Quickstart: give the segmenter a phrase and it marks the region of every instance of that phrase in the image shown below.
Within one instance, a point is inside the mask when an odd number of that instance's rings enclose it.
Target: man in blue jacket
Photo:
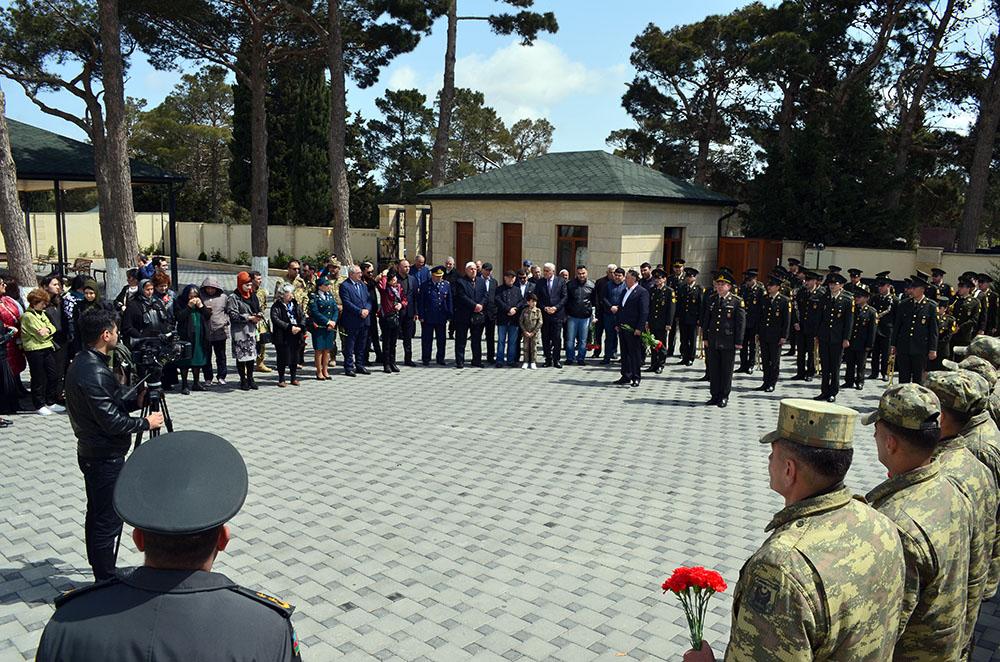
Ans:
[[[436,360],[438,365],[445,365],[446,324],[452,316],[453,306],[451,287],[444,279],[445,271],[443,266],[435,266],[431,272],[431,280],[421,285],[416,298],[415,318],[421,322],[421,331],[422,365],[430,365],[432,342],[436,339]]]
[[[343,310],[340,316],[340,328],[347,333],[344,343],[344,362],[345,374],[350,377],[360,374],[367,375],[371,373],[366,369],[366,348],[373,307],[367,286],[362,280],[362,272],[359,266],[351,265],[348,270],[348,279],[341,284],[339,289]]]

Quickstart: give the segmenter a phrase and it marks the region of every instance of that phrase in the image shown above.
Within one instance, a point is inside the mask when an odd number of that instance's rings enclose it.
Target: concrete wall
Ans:
[[[592,273],[600,275],[609,262],[633,268],[646,261],[655,264],[662,261],[664,227],[684,227],[683,252],[689,263],[706,272],[715,266],[717,221],[726,211],[721,208],[662,203],[607,201],[485,200],[438,200],[433,202],[432,256],[436,263],[455,253],[455,222],[466,221],[474,223],[473,253],[477,259],[502,264],[502,223],[519,223],[523,224],[522,257],[537,262],[556,261],[556,225],[583,225],[588,227],[588,265]]]
[[[177,226],[179,257],[194,259],[203,251],[209,256],[216,249],[232,262],[242,251],[250,252],[250,225],[234,225],[179,222]],[[332,229],[321,227],[287,226],[269,226],[268,231],[270,257],[277,255],[279,249],[290,255],[313,255],[322,250],[332,251]],[[68,261],[79,256],[104,257],[97,212],[66,213]],[[31,240],[33,256],[43,256],[56,244],[55,213],[31,213]],[[166,216],[158,213],[136,213],[138,244],[143,248],[151,244],[159,246],[168,230]],[[375,260],[378,230],[353,228],[350,232],[352,251],[357,260]],[[0,253],[6,250],[0,234]]]
[[[877,272],[889,270],[893,278],[900,279],[913,274],[918,269],[928,272],[933,268],[940,267],[949,274],[945,280],[952,283],[964,271],[988,272],[1000,267],[1000,255],[956,253],[946,253],[939,247],[920,247],[910,250],[894,250],[836,246],[827,248],[818,254],[805,248],[805,243],[797,241],[784,241],[783,246],[783,259],[786,266],[788,257],[798,257],[810,268],[818,268],[822,273],[832,263],[846,269],[854,267],[864,270],[864,277],[873,277]]]

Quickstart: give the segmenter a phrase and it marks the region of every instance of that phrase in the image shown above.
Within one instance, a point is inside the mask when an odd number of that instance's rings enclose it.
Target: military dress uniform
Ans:
[[[763,383],[760,389],[769,392],[773,391],[779,378],[780,370],[781,342],[788,339],[790,328],[792,312],[792,303],[790,299],[779,291],[773,296],[768,295],[763,299],[761,321],[759,332],[761,359],[763,370]]]
[[[839,391],[840,366],[845,348],[842,343],[850,340],[853,329],[854,313],[854,298],[845,291],[841,290],[837,295],[831,294],[824,299],[820,312],[820,319],[817,334],[822,374],[822,385],[820,395],[816,397],[830,401],[836,398]]]
[[[421,321],[421,355],[422,363],[425,367],[430,363],[433,344],[436,342],[436,363],[444,366],[446,347],[445,332],[446,324],[451,320],[453,311],[453,302],[451,286],[447,281],[443,280],[436,282],[432,279],[421,286],[418,292],[415,310]],[[439,275],[443,273],[443,269],[435,267],[431,274]]]
[[[56,610],[41,637],[35,659],[41,662],[72,660],[270,660],[292,662],[301,660],[299,646],[290,618],[295,607],[282,600],[262,592],[238,586],[221,573],[190,569],[161,569],[144,566],[133,571],[65,594],[55,600]],[[165,536],[192,535],[217,529],[239,511],[247,495],[247,467],[236,449],[220,437],[204,432],[184,431],[159,436],[138,447],[124,464],[115,487],[114,506],[121,518],[143,532]]]
[[[855,307],[854,322],[850,339],[850,345],[845,351],[845,357],[846,369],[843,388],[853,387],[859,390],[864,386],[868,354],[874,345],[876,333],[876,310],[867,303]]]
[[[724,658],[729,662],[801,660],[882,662],[890,660],[900,627],[905,584],[904,552],[895,524],[840,484],[779,510],[765,530],[771,534],[742,568],[733,596],[731,638]],[[784,400],[780,403],[778,429],[760,439],[762,444],[780,440],[804,446],[831,449],[851,449],[857,412],[844,407],[805,400]]]
[[[810,291],[807,287],[803,287],[799,291],[796,298],[799,324],[797,355],[797,370],[793,379],[804,379],[810,382],[816,373],[815,347],[821,316],[821,308],[823,304],[823,290],[818,287]]]
[[[666,346],[666,355],[669,357],[674,356],[679,325],[677,318],[680,308],[675,306],[674,318],[670,322],[670,329]],[[676,297],[679,293],[681,287],[684,283],[682,270],[680,275],[671,272],[667,277],[667,286],[672,289]],[[678,261],[672,266],[683,266],[684,261]]]
[[[703,287],[696,282],[691,284],[686,283],[682,284],[677,292],[677,323],[680,327],[680,344],[681,364],[692,365],[696,357],[696,347],[698,327],[702,316],[705,291]],[[689,267],[688,272],[692,271]]]
[[[869,379],[876,379],[880,376],[884,378],[887,374],[895,317],[895,312],[898,301],[897,296],[890,291],[888,294],[875,293],[870,300],[870,305],[876,312],[876,335],[871,356],[871,369]]]
[[[1000,296],[990,287],[985,290],[979,290],[977,297],[980,301],[981,306],[980,317],[979,332],[986,335],[996,337],[998,330],[998,324],[1000,324]],[[979,274],[981,279],[987,274]],[[986,281],[992,283],[992,278]]]
[[[753,282],[747,282],[740,286],[740,295],[744,302],[746,309],[746,328],[740,352],[740,361],[739,372],[752,374],[757,360],[757,352],[756,339],[761,322],[763,303],[766,296],[766,287],[758,281],[754,280]],[[753,276],[756,276],[756,270],[753,270]],[[747,276],[752,272],[748,271]]]
[[[903,301],[898,305],[893,332],[892,347],[895,351],[895,368],[898,374],[898,383],[921,382],[930,352],[936,352],[938,340],[937,305],[924,295],[918,300],[910,298]]]
[[[981,306],[980,301],[971,294],[957,296],[951,305],[951,313],[954,317],[957,328],[952,337],[952,347],[969,345],[973,340],[978,329]]]
[[[942,297],[938,301],[938,332],[937,355],[934,360],[928,362],[928,370],[941,370],[943,365],[943,360],[950,360],[952,356],[951,349],[952,339],[957,329],[957,322],[948,305],[947,300]]]
[[[746,320],[746,311],[744,301],[737,295],[730,292],[725,295],[715,297],[705,310],[702,320],[703,341],[705,345],[706,361],[710,385],[711,398],[708,403],[723,407],[727,406],[731,389],[736,347],[744,339]]]
[[[667,329],[671,327],[676,314],[676,306],[677,302],[674,290],[668,284],[661,287],[653,287],[649,290],[650,296],[650,305],[648,322],[649,330],[657,340],[663,343],[665,349],[668,344]],[[651,351],[651,364],[649,370],[658,373],[662,371],[666,358],[666,351],[662,350],[659,352]]]

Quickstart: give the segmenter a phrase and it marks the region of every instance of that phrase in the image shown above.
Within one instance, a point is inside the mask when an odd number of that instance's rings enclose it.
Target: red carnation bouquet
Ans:
[[[596,320],[592,320],[588,328],[588,333],[585,346],[587,351],[601,352],[601,344],[596,341],[598,333]]]
[[[681,566],[675,569],[670,577],[661,585],[664,592],[670,591],[676,594],[680,600],[687,619],[693,650],[701,650],[703,639],[704,622],[709,600],[714,593],[723,592],[728,588],[720,573],[700,566],[690,567]]]
[[[654,357],[659,353],[665,354],[665,348],[663,342],[659,340],[649,331],[642,331],[640,338],[644,347],[648,348],[650,356]],[[635,329],[627,324],[622,324],[619,328],[626,333],[632,333]]]

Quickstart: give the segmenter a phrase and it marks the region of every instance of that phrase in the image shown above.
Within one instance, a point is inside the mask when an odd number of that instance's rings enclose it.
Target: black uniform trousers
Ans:
[[[486,359],[489,363],[493,363],[495,360],[496,338],[496,321],[494,320],[487,319],[484,329],[485,334],[486,352]]]
[[[696,357],[695,347],[697,338],[697,324],[692,324],[682,323],[680,330],[680,352],[682,359],[689,362],[693,362]]]
[[[757,329],[748,325],[746,326],[742,347],[740,350],[740,366],[741,370],[753,369],[755,367],[757,358],[757,349],[756,345]]]
[[[650,364],[652,369],[661,368],[665,363],[666,353],[666,349],[668,341],[668,335],[666,327],[651,327],[650,330],[654,337],[662,343],[665,348],[658,352],[653,349],[650,350]],[[673,327],[671,327],[671,332]]]
[[[482,340],[485,324],[480,324],[472,325],[455,321],[453,323],[455,335],[455,343],[454,348],[456,365],[463,366],[465,362],[466,352],[466,342],[470,341],[473,364],[482,364]]]
[[[381,363],[383,359],[382,349],[379,337],[379,332],[378,325],[373,321],[368,328],[368,340],[366,344],[366,354],[374,351],[376,363]]]
[[[798,340],[802,334],[801,331],[795,331],[794,323],[790,326],[788,342],[789,344],[787,355],[793,355],[797,354]]]
[[[675,352],[675,348],[678,331],[678,325],[675,318],[670,329],[665,345],[667,356],[673,356]]]
[[[633,332],[619,331],[619,337],[621,352],[621,361],[620,372],[622,377],[636,383],[641,382],[641,366],[644,353],[641,338],[636,336]]]
[[[734,365],[736,353],[735,349],[717,349],[707,348],[706,353],[706,365],[710,383],[710,392],[713,399],[720,400],[729,397],[731,390]]]
[[[773,340],[760,339],[760,344],[761,360],[763,371],[763,385],[774,387],[779,379],[781,348],[777,339]]]
[[[441,364],[445,363],[446,345],[446,322],[442,322],[437,324],[432,324],[422,321],[421,324],[421,359],[424,364],[428,364],[431,359],[432,347],[436,339],[436,361]]]
[[[400,317],[399,338],[401,340],[404,352],[404,362],[412,362],[412,339],[414,338],[416,330],[416,321],[411,317]]]
[[[562,355],[563,347],[562,338],[563,320],[543,312],[542,341],[542,347],[546,365],[555,362],[559,362]]]
[[[898,378],[896,383],[902,384],[909,383],[921,383],[926,367],[928,357],[926,353],[911,354],[901,353],[897,352],[894,365]]]
[[[816,337],[800,332],[798,334],[797,359],[797,374],[810,377],[814,376],[816,372],[815,353],[815,343]]]
[[[844,355],[846,367],[845,373],[844,382],[856,386],[863,386],[866,376],[867,352],[863,349],[855,349],[852,347],[846,350]]]
[[[840,368],[843,356],[844,350],[841,342],[823,342],[819,342],[820,359],[822,370],[822,381],[821,394],[827,397],[836,396],[839,391],[839,386]]]
[[[888,371],[888,362],[890,354],[891,338],[888,336],[876,336],[871,356],[871,377],[886,376]]]
[[[78,464],[84,477],[86,494],[85,533],[85,543],[88,562],[92,568],[95,580],[99,582],[115,576],[117,549],[117,541],[122,532],[123,522],[116,512],[113,505],[113,496],[115,485],[124,462],[124,456],[105,458],[92,458],[78,457]]]

